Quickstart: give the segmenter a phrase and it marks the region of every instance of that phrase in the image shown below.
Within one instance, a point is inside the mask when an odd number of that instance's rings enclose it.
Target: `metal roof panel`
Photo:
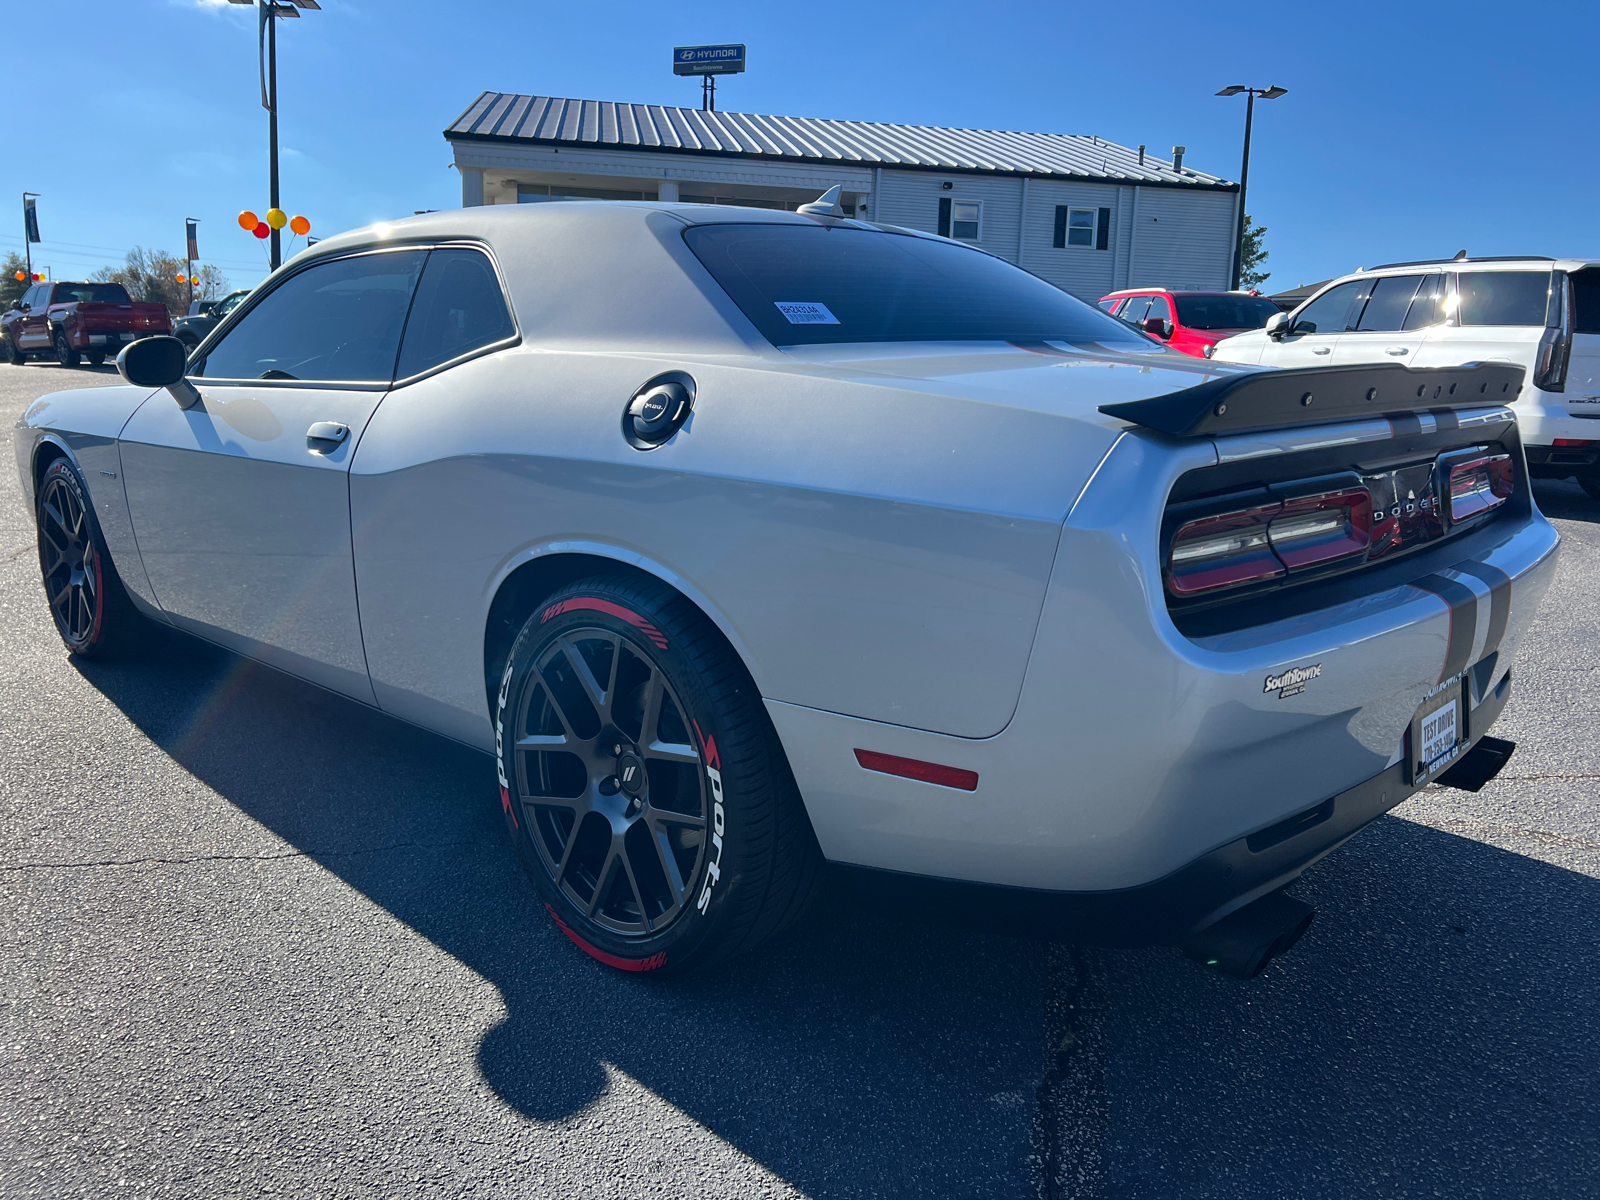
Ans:
[[[1235,185],[1223,178],[1189,170],[1175,172],[1169,163],[1148,154],[1142,165],[1135,150],[1092,136],[917,126],[847,120],[777,116],[484,91],[444,133],[447,138],[497,139],[514,137],[523,141],[754,156],[802,162],[835,162],[866,166],[900,167],[1232,189]]]

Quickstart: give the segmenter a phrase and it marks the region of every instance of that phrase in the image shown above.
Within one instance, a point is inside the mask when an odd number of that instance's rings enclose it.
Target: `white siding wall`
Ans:
[[[906,172],[882,170],[881,194],[871,212],[872,220],[933,233],[938,233],[939,202],[941,198],[982,202],[980,247],[1009,261],[1015,262],[1023,180],[1016,177],[989,177],[958,174],[943,176],[930,172]],[[952,183],[951,191],[941,189],[944,182]]]
[[[1135,242],[1127,287],[1158,286],[1179,289],[1225,289],[1230,281],[1235,193],[1189,192],[1166,188],[1143,188],[1134,232]]]
[[[1066,291],[1092,303],[1119,285],[1120,244],[1126,241],[1127,216],[1121,194],[1132,189],[1109,185],[1034,179],[1030,184],[1028,221],[1022,267]],[[1059,205],[1097,209],[1104,207],[1111,209],[1111,225],[1108,248],[1102,251],[1091,247],[1054,248],[1055,214]]]

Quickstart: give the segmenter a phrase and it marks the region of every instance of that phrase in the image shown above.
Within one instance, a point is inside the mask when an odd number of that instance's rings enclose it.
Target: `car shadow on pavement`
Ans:
[[[491,759],[197,641],[174,634],[156,657],[131,663],[79,663],[80,671],[186,770],[238,808],[497,986],[508,1014],[479,1047],[479,1070],[498,1095],[530,1119],[555,1123],[572,1117],[608,1089],[608,1069],[620,1070],[806,1194],[832,1196],[941,1195],[1032,1196],[1027,1165],[1035,1088],[1043,1069],[1044,946],[984,932],[861,914],[843,897],[827,896],[799,926],[760,950],[708,973],[681,980],[622,975],[585,957],[552,925],[507,840]]]
[[[1533,493],[1539,509],[1546,517],[1595,523],[1600,521],[1600,500],[1590,497],[1575,480],[1535,480],[1533,484]]]
[[[621,1071],[808,1195],[1031,1196],[1028,1156],[1038,1113],[1038,1084],[1071,1029],[1045,1019],[1053,953],[1041,942],[859,907],[848,884],[831,892],[805,922],[769,946],[715,971],[680,981],[621,975],[584,958],[549,922],[506,841],[490,759],[188,638],[173,637],[156,661],[79,665],[82,673],[185,769],[251,817],[498,987],[508,1014],[481,1042],[478,1068],[499,1096],[533,1121],[562,1122],[605,1095],[609,1070]],[[1104,1111],[1049,1144],[1061,1174],[1097,1180],[1093,1194],[1131,1197],[1483,1195],[1506,1197],[1591,1194],[1600,1169],[1600,944],[1594,937],[1600,881],[1482,843],[1390,816],[1316,868],[1296,890],[1323,912],[1301,946],[1248,985],[1202,971],[1167,949],[1092,953],[1092,1045],[1103,1046]]]

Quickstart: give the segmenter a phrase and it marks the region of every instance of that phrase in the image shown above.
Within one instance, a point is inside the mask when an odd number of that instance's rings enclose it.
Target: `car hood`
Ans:
[[[1084,344],[1053,341],[1030,343],[880,343],[793,347],[782,352],[789,359],[863,381],[912,380],[925,388],[989,403],[1070,417],[1100,426],[1122,428],[1127,423],[1099,412],[1098,407],[1161,396],[1223,376],[1262,369],[1201,359],[1160,346],[1131,342]]]

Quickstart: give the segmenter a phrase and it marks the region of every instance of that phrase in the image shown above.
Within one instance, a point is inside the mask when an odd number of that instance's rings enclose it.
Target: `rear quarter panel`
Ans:
[[[1115,432],[1032,411],[809,367],[799,370],[757,355],[698,360],[519,349],[479,359],[389,394],[370,424],[354,457],[351,486],[356,568],[367,656],[381,705],[472,743],[490,738],[482,659],[486,615],[498,584],[518,565],[542,554],[577,549],[639,564],[685,591],[720,625],[767,698],[973,738],[1003,729],[1015,707],[1063,519],[1084,480],[1115,439]],[[694,416],[667,446],[643,454],[624,443],[620,426],[626,400],[645,380],[666,369],[688,370],[699,383]]]

